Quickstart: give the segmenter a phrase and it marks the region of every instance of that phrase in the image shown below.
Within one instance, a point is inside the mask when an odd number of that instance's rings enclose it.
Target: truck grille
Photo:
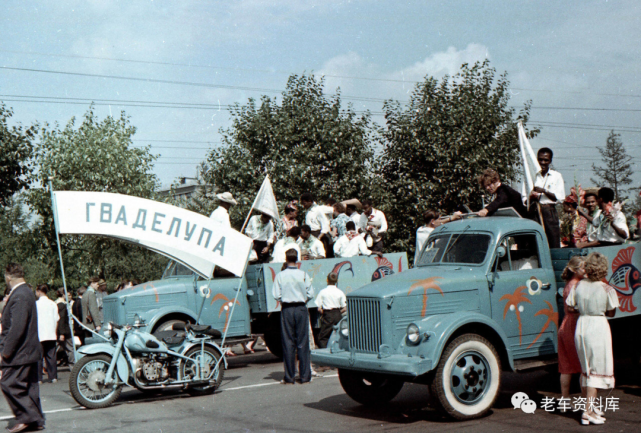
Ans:
[[[359,351],[377,353],[382,342],[380,303],[378,299],[358,298],[348,298],[347,302],[348,314],[350,347]]]

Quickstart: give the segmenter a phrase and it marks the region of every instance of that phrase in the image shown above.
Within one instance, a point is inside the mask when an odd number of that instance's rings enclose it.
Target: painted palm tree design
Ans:
[[[224,301],[219,311],[219,318],[225,311],[225,325],[223,331],[226,332],[229,322],[229,315],[232,305],[232,301],[222,294],[219,293],[214,296],[212,300],[210,305],[213,305],[216,301],[220,300]],[[236,301],[236,305],[240,305],[237,299]]]
[[[547,316],[547,320],[543,326],[541,330],[537,336],[528,347],[528,349],[539,339],[551,323],[558,327],[558,312],[554,311],[554,309],[551,303],[547,301],[543,301],[549,306],[547,308],[540,310],[534,314],[535,317],[541,315]]]
[[[430,277],[430,278],[419,280],[412,280],[416,282],[410,286],[408,293],[409,296],[415,289],[419,288],[423,289],[423,304],[421,314],[422,317],[425,317],[426,313],[427,303],[427,297],[428,299],[427,291],[430,289],[436,290],[440,292],[441,296],[445,296],[442,290],[436,283],[437,280],[442,279],[442,277]]]
[[[523,343],[522,342],[522,326],[521,317],[520,313],[523,311],[523,307],[518,304],[525,303],[533,304],[526,296],[526,295],[522,292],[528,288],[525,286],[520,286],[515,290],[513,294],[506,294],[501,297],[498,301],[508,300],[504,310],[504,314],[503,319],[505,320],[508,311],[511,310],[515,312],[518,323],[519,335],[519,344]]]

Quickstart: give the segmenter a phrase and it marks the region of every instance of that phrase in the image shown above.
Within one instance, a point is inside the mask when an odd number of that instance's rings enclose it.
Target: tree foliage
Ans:
[[[378,173],[381,180],[378,192],[378,206],[386,213],[390,227],[388,234],[387,247],[393,250],[406,250],[413,256],[416,227],[422,225],[422,212],[429,208],[448,213],[467,205],[476,210],[480,210],[482,192],[475,179],[486,168],[496,169],[505,183],[518,178],[519,152],[517,129],[519,120],[525,125],[529,116],[530,103],[525,104],[518,114],[508,105],[510,97],[507,74],[496,76],[496,71],[486,61],[472,66],[465,64],[456,75],[438,80],[429,76],[416,86],[406,106],[392,100],[384,104],[386,126],[383,132],[383,150],[378,160]],[[533,130],[528,134],[531,138],[539,130]]]
[[[342,198],[360,197],[369,186],[373,153],[369,114],[358,116],[350,106],[342,108],[340,94],[330,97],[324,94],[324,81],[311,75],[291,75],[280,102],[264,95],[258,105],[252,98],[244,105],[237,104],[231,111],[232,127],[221,132],[223,136],[223,146],[212,151],[208,158],[209,169],[203,177],[219,191],[230,191],[241,205],[232,207],[231,217],[233,225],[240,226],[266,174],[270,175],[277,200],[281,202],[299,197],[302,192],[310,191],[320,198],[338,195]]]
[[[108,117],[100,121],[90,107],[78,128],[73,117],[64,128],[45,126],[40,133],[40,146],[37,152],[38,178],[41,188],[29,191],[29,203],[42,220],[37,230],[50,257],[58,257],[48,181],[51,176],[54,190],[111,192],[147,198],[152,198],[159,181],[153,173],[153,162],[156,157],[150,153],[150,147],[138,148],[134,147],[131,139],[136,131],[123,111],[120,118]],[[158,276],[165,260],[155,254],[135,246],[106,238],[66,235],[60,239],[63,247],[66,276],[81,282],[95,274],[112,279],[119,279],[125,277],[144,279]],[[58,262],[53,260],[50,279],[60,275]]]
[[[0,205],[6,205],[9,198],[18,191],[29,186],[29,176],[33,170],[32,164],[33,144],[33,139],[37,132],[37,128],[35,125],[28,128],[24,128],[20,126],[15,126],[9,127],[8,122],[14,113],[11,110],[6,108],[4,104],[0,103]]]
[[[626,186],[632,184],[632,171],[630,162],[633,158],[628,155],[620,138],[620,134],[616,134],[612,129],[607,139],[605,148],[597,148],[603,160],[604,167],[599,167],[592,163],[592,169],[597,179],[592,178],[591,181],[600,187],[606,186],[612,188],[615,193],[615,201],[620,202],[627,199],[625,192],[628,190]]]

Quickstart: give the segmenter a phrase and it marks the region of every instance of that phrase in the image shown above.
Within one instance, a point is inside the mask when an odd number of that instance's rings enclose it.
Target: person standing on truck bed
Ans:
[[[535,203],[538,202],[543,221],[539,221],[544,227],[548,242],[550,248],[560,248],[560,225],[559,218],[556,208],[556,204],[565,198],[565,194],[564,181],[562,175],[558,172],[549,168],[553,158],[553,151],[546,147],[539,149],[537,155],[537,159],[541,169],[536,175],[534,183],[534,187],[530,194],[530,200]],[[538,212],[534,212],[538,219]]]
[[[577,247],[581,248],[622,244],[629,236],[629,231],[625,215],[622,211],[614,208],[612,203],[614,199],[614,191],[608,187],[599,188],[598,195],[598,203],[601,213],[593,219],[592,224],[596,229],[590,232],[587,242],[577,244]]]
[[[477,214],[481,217],[492,216],[497,210],[511,207],[524,218],[528,218],[528,213],[523,203],[521,194],[509,186],[502,184],[498,173],[492,169],[486,169],[478,178],[479,185],[491,194],[495,195],[495,199]]]
[[[381,252],[383,251],[383,238],[388,228],[386,217],[380,210],[373,208],[373,203],[371,199],[367,199],[362,201],[363,207],[363,212],[360,217],[359,228],[365,235],[366,239],[369,235],[372,240],[371,250]]]
[[[313,195],[310,193],[305,193],[301,195],[301,205],[306,209],[305,224],[310,227],[312,235],[322,242],[324,247],[326,253],[332,245],[330,233],[330,224],[323,208],[315,203]],[[327,257],[331,257],[329,254]]]
[[[313,298],[314,292],[310,276],[297,268],[298,254],[295,250],[291,249],[286,252],[286,268],[277,275],[273,284],[273,297],[281,303],[281,335],[283,348],[284,378],[280,383],[287,384],[295,384],[295,358],[298,353],[300,379],[301,385],[311,382],[311,368],[309,331],[309,314],[306,303]]]
[[[273,250],[271,263],[282,263],[286,262],[285,252],[290,249],[294,249],[300,254],[300,248],[297,242],[300,236],[300,229],[297,225],[288,230],[286,237],[279,240],[276,243]]]
[[[584,196],[584,202],[587,213],[579,207],[576,211],[589,222],[586,229],[587,233],[588,240],[591,234],[596,233],[597,227],[593,225],[593,222],[596,217],[602,213],[598,205],[598,197],[596,192],[587,192]]]
[[[221,194],[216,194],[216,197],[219,201],[219,206],[214,210],[210,216],[211,219],[220,224],[228,228],[231,228],[231,226],[229,214],[229,210],[232,205],[236,205],[237,201],[233,197],[233,195],[229,192],[225,192]]]
[[[271,216],[265,213],[261,213],[260,215],[255,215],[250,218],[245,233],[249,237],[253,240],[253,246],[258,258],[258,263],[264,263],[269,262],[270,252],[271,247],[274,241],[274,227]]]
[[[301,250],[301,260],[309,260],[322,258],[326,258],[326,253],[324,245],[321,241],[314,236],[311,227],[307,225],[303,225],[301,228],[300,237],[297,242]]]
[[[382,253],[378,251],[372,251],[367,248],[365,241],[355,230],[355,225],[353,221],[349,221],[345,224],[347,230],[345,234],[338,238],[334,246],[334,252],[336,257],[342,258],[353,257],[359,255],[369,255],[374,254],[380,257]]]

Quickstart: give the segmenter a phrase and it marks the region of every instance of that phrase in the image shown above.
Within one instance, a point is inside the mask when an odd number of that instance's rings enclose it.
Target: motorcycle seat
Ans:
[[[207,335],[211,336],[215,339],[218,339],[222,337],[222,332],[218,330],[212,328],[208,325],[196,325],[188,323],[187,324],[181,323],[175,323],[172,328],[174,330],[178,330],[182,331],[183,330],[188,331],[190,330],[196,334]]]
[[[184,341],[187,335],[183,332],[179,332],[170,330],[168,331],[156,331],[153,335],[157,338],[162,341],[168,346],[176,346],[181,345]]]

